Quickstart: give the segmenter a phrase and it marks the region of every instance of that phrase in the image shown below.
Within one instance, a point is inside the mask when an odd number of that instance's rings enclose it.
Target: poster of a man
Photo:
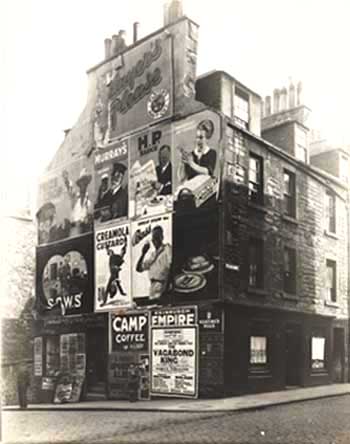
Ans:
[[[174,185],[176,204],[176,208],[180,209],[191,202],[191,208],[197,208],[203,205],[207,205],[208,200],[216,194],[218,190],[218,167],[219,163],[218,154],[218,149],[220,134],[218,116],[208,111],[190,117],[191,121],[179,124],[175,131],[175,144],[176,148],[174,153],[175,169]],[[189,140],[193,140],[193,144],[189,144]]]
[[[95,280],[96,284],[95,297],[95,311],[106,311],[121,306],[131,306],[130,275],[130,231],[128,223],[119,225],[110,225],[103,229],[95,231]]]
[[[95,158],[96,186],[96,199],[94,207],[94,215],[96,223],[100,224],[121,219],[126,219],[128,215],[129,200],[128,183],[128,142],[125,140],[102,150],[96,153]]]
[[[172,262],[172,246],[171,215],[169,214],[138,222],[133,224],[132,242],[133,246],[133,290],[134,298],[146,298],[146,301],[156,305],[164,300],[169,285],[169,281]]]
[[[48,172],[39,186],[38,201],[38,211],[36,215],[38,227],[38,244],[40,245],[57,241],[86,233],[92,231],[93,227],[92,223],[93,219],[92,194],[94,190],[92,186],[93,178],[90,167],[81,159],[68,166]]]
[[[172,184],[172,168],[171,153],[172,139],[171,130],[169,125],[165,125],[143,131],[131,138],[131,158],[130,181],[130,205],[129,216],[133,219],[138,219],[142,217],[152,216],[171,211],[173,207]]]

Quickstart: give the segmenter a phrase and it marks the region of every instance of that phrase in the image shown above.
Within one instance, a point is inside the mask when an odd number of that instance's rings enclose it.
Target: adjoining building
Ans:
[[[34,341],[34,373],[38,401],[70,401],[100,397],[126,399],[129,366],[136,363],[140,370],[139,398],[146,399],[158,396],[202,397],[217,396],[347,381],[348,281],[347,189],[343,182],[309,165],[307,116],[309,111],[301,102],[301,87],[297,85],[294,99],[284,92],[273,113],[267,99],[262,120],[262,98],[226,73],[218,70],[196,78],[198,25],[183,15],[180,2],[172,2],[166,10],[164,27],[139,41],[135,25],[133,45],[126,46],[122,32],[105,41],[106,60],[89,70],[89,93],[87,103],[76,125],[69,132],[43,176],[39,188],[36,305],[39,314]]]

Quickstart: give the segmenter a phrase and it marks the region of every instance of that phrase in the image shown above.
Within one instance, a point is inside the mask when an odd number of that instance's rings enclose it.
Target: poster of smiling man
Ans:
[[[54,245],[37,247],[36,292],[37,298],[36,302],[38,311],[44,315],[60,315],[64,316],[88,313],[93,311],[93,290],[92,235],[87,235],[71,240],[57,243]]]
[[[38,227],[38,245],[57,241],[92,231],[93,227],[93,211],[94,189],[93,182],[92,165],[88,164],[85,159],[81,159],[46,174],[39,185],[38,200],[38,209],[36,216]]]
[[[218,115],[210,111],[204,111],[191,116],[176,124],[174,138],[174,167],[173,172],[174,176],[173,180],[174,188],[175,208],[177,212],[194,210],[199,207],[208,206],[214,201],[218,191],[219,181],[219,165],[220,121]]]
[[[95,155],[95,172],[96,176],[95,180],[96,190],[95,194],[96,198],[94,206],[94,213],[96,224],[99,225],[109,221],[126,219],[128,216],[128,141],[124,140],[115,143],[108,147],[98,150]]]
[[[171,131],[169,125],[165,125],[146,130],[131,138],[130,145],[130,209],[129,214],[130,218],[138,219],[142,217],[151,216],[169,211],[173,209],[172,180],[172,161],[171,163],[172,149]]]
[[[133,293],[134,301],[139,304],[144,305],[148,305],[159,304],[163,302],[167,292],[169,283],[172,260],[172,214],[164,214],[157,217],[142,220],[132,223],[132,271]]]
[[[95,312],[106,311],[119,307],[130,306],[132,302],[130,284],[130,231],[129,224],[113,225],[95,232],[95,268],[96,272],[95,281]]]

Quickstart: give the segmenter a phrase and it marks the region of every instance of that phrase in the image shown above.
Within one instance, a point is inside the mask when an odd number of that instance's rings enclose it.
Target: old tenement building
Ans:
[[[130,364],[138,365],[140,373],[139,398],[150,399],[157,396],[200,397],[219,396],[347,381],[348,258],[347,189],[343,181],[309,164],[307,108],[303,103],[300,84],[277,92],[262,105],[261,97],[223,71],[215,71],[196,78],[198,25],[182,14],[180,1],[173,1],[165,11],[163,28],[140,40],[134,24],[134,43],[126,45],[123,31],[105,41],[105,60],[88,71],[89,91],[86,107],[56,153],[39,184],[36,308],[38,313],[34,343],[34,376],[38,400],[59,402],[100,397],[124,400],[127,396],[127,377]]]

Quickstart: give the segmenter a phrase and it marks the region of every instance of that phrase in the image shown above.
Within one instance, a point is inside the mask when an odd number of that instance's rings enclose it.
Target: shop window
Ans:
[[[259,156],[253,153],[250,153],[249,164],[249,197],[252,202],[259,204],[263,204],[263,159]]]
[[[249,95],[244,92],[238,88],[235,88],[234,101],[234,122],[239,126],[245,129],[249,129]]]
[[[59,371],[60,367],[60,363],[59,340],[59,336],[48,336],[46,339],[46,376],[53,376]]]
[[[326,286],[326,290],[327,300],[331,302],[336,302],[337,298],[336,283],[336,262],[332,260],[327,260],[326,263],[327,271]]]
[[[295,174],[289,171],[284,170],[284,193],[283,197],[284,201],[284,213],[288,216],[294,218],[296,217],[296,199]]]
[[[330,191],[326,191],[326,231],[330,233],[336,233],[336,198],[334,194]]]
[[[268,356],[267,351],[268,340],[266,336],[250,336],[250,365],[252,370],[261,368],[262,369],[266,367],[268,363]]]
[[[311,340],[311,366],[313,370],[320,370],[325,369],[325,347],[326,341],[324,337],[312,337]]]
[[[262,289],[264,286],[264,272],[263,268],[264,258],[264,245],[262,239],[257,239],[251,238],[249,241],[249,253],[248,278],[248,282],[250,287],[258,288]]]
[[[296,250],[288,247],[284,247],[284,292],[291,294],[295,294],[296,292]]]

